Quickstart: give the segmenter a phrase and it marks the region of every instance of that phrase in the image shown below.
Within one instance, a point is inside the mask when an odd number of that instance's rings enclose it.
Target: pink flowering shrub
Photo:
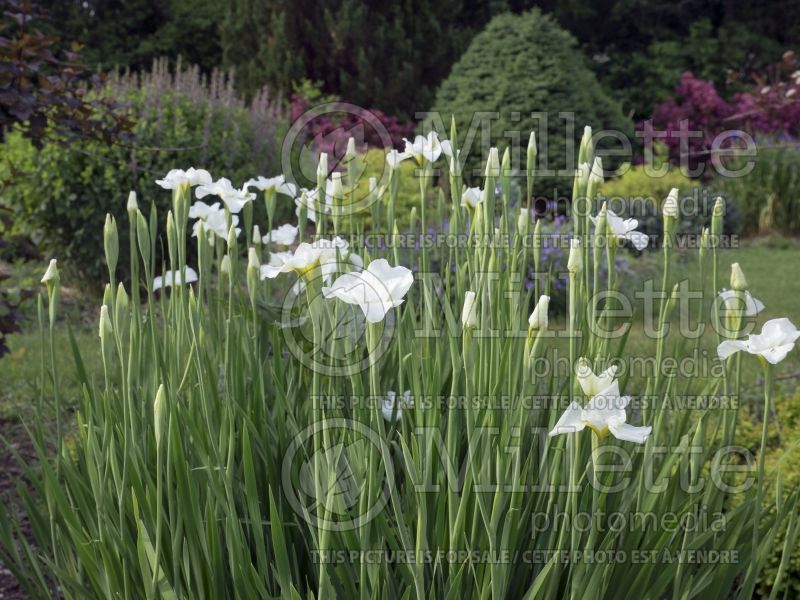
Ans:
[[[355,138],[358,151],[363,152],[368,148],[382,148],[390,141],[392,146],[401,146],[402,138],[411,136],[415,128],[414,122],[402,123],[396,116],[388,115],[377,109],[368,109],[360,108],[356,111],[335,113],[323,112],[318,116],[313,116],[302,129],[304,139],[299,141],[313,145],[318,152],[324,152],[337,163],[341,160],[345,153],[349,137]],[[291,100],[290,111],[291,122],[294,122],[308,111],[314,109],[315,104],[299,93],[294,93]],[[375,125],[376,118],[380,126]]]
[[[712,82],[698,79],[690,72],[684,73],[675,89],[675,96],[656,106],[651,119],[639,124],[639,128],[645,130],[651,127],[657,131],[664,131],[668,134],[662,141],[668,146],[671,159],[680,161],[682,153],[687,155],[689,166],[710,160],[710,151],[715,137],[726,130],[740,129],[755,137],[767,135],[771,138],[796,139],[800,136],[800,71],[795,71],[787,78],[769,85],[757,85],[753,91],[735,94],[729,103],[721,97]],[[684,130],[692,132],[682,149],[680,132],[682,121]]]

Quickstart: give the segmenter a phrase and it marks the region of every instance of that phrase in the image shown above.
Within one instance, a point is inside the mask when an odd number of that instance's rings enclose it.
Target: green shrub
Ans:
[[[105,275],[102,258],[95,250],[102,241],[101,232],[105,214],[110,213],[120,220],[124,217],[128,189],[137,191],[140,207],[155,205],[163,218],[171,202],[170,196],[152,183],[173,168],[204,167],[217,177],[224,173],[237,185],[256,175],[273,175],[277,169],[277,131],[280,121],[280,114],[263,93],[248,106],[234,94],[231,77],[217,72],[207,81],[195,67],[170,74],[162,61],[149,73],[138,75],[117,75],[98,93],[113,95],[126,105],[130,116],[135,122],[133,143],[108,145],[92,141],[78,141],[68,146],[48,142],[39,150],[22,136],[20,128],[10,132],[3,146],[0,164],[0,180],[7,182],[0,199],[0,205],[13,211],[15,232],[30,236],[47,253],[57,253],[73,276],[85,284],[95,284]],[[284,208],[287,217],[294,207],[287,204]],[[123,251],[129,247],[124,238],[121,244]]]
[[[679,207],[681,212],[677,227],[678,234],[695,235],[701,233],[703,228],[709,226],[714,203],[719,196],[725,200],[725,212],[723,220],[723,234],[729,236],[740,233],[742,228],[742,218],[736,202],[728,201],[728,194],[708,187],[702,187],[700,181],[689,178],[676,169],[670,169],[662,177],[654,177],[642,164],[624,169],[621,176],[605,181],[601,186],[597,202],[606,201],[610,209],[620,216],[636,218],[639,222],[638,230],[660,240],[663,226],[661,207],[671,189],[676,188],[680,191]],[[650,249],[660,247],[658,243],[650,245]]]
[[[593,123],[596,132],[603,129],[617,129],[630,136],[632,125],[623,115],[618,104],[606,94],[586,64],[571,35],[559,27],[553,19],[535,9],[521,15],[503,14],[492,19],[486,29],[477,36],[438,90],[434,110],[447,119],[450,114],[455,115],[462,146],[466,140],[474,114],[490,111],[500,115],[490,119],[492,145],[505,146],[510,142],[505,132],[524,132],[520,141],[524,169],[524,151],[529,131],[536,131],[540,148],[539,167],[544,168],[544,141],[538,132],[541,122],[531,113],[545,113],[547,118],[546,165],[552,170],[563,170],[567,166],[567,128],[561,113],[574,113],[574,145],[572,156],[577,155],[578,142],[585,124]],[[572,176],[559,173],[558,175],[537,177],[535,192],[552,198],[555,188],[558,196],[568,196],[572,189]],[[480,157],[476,149],[484,146],[476,116],[476,135],[467,164],[468,170],[480,166]],[[616,145],[607,137],[599,146]],[[605,166],[615,168],[611,160]]]
[[[743,177],[733,178],[720,178],[720,187],[728,192],[735,198],[743,216],[743,228],[746,233],[763,233],[774,231],[789,234],[800,234],[800,153],[793,149],[768,148],[759,150],[753,170]]]
[[[656,177],[643,165],[635,165],[621,168],[619,177],[612,178],[605,181],[600,188],[602,195],[609,198],[648,198],[653,200],[656,205],[660,206],[672,188],[677,188],[683,193],[699,186],[699,182],[684,175],[679,169],[671,168],[661,177]],[[658,160],[652,169],[657,170],[661,168]]]

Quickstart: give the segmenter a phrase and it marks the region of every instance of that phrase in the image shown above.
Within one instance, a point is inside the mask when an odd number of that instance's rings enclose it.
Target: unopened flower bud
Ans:
[[[100,313],[99,328],[99,336],[101,340],[105,340],[107,336],[113,334],[113,329],[111,321],[109,314],[108,306],[104,304],[101,307]]]
[[[548,312],[550,297],[547,295],[541,295],[528,320],[530,330],[546,330],[548,327]]]
[[[255,247],[250,247],[248,250],[248,269],[252,269],[259,270],[260,268],[260,261],[257,253]]]
[[[577,170],[576,175],[579,185],[579,189],[585,189],[588,184],[591,172],[591,166],[587,163],[579,163]]]
[[[662,211],[665,218],[669,217],[678,219],[679,214],[678,199],[678,194],[679,192],[677,188],[672,188],[664,202]]]
[[[51,259],[48,267],[41,281],[41,282],[49,287],[53,284],[58,281],[59,277],[59,273],[56,259]]]
[[[738,291],[743,291],[747,289],[748,285],[744,274],[738,262],[731,265],[731,269],[730,284],[732,289]]]
[[[166,395],[164,386],[162,383],[158,390],[155,398],[153,407],[154,413],[154,430],[157,449],[160,445],[162,435],[166,422]]]
[[[603,183],[604,179],[603,175],[604,171],[603,170],[602,161],[600,157],[595,157],[589,175],[589,183],[595,185]]]
[[[671,244],[671,237],[675,229],[675,225],[679,216],[678,195],[678,188],[672,188],[664,202],[662,210],[664,235],[663,243],[665,248]]]
[[[135,191],[130,191],[127,202],[127,211],[129,214],[134,213],[138,210],[137,195]]]
[[[719,245],[719,240],[723,230],[723,222],[725,210],[725,205],[724,201],[721,197],[717,197],[712,211],[711,226],[712,243],[715,247]]]
[[[119,324],[123,316],[127,313],[129,305],[129,298],[123,283],[119,283],[117,290],[114,315],[115,313],[115,322]]]
[[[332,182],[332,197],[335,199],[344,199],[344,193],[342,181],[342,174],[338,172],[333,173],[331,178]]]
[[[538,272],[541,268],[541,250],[542,248],[541,219],[536,219],[533,236],[533,248],[534,266]]]
[[[328,176],[328,157],[327,153],[320,153],[319,160],[317,170],[317,175],[318,181],[320,180],[324,181]]]
[[[535,132],[531,132],[530,135],[527,148],[527,167],[529,172],[533,171],[536,157],[537,155],[537,149]]]
[[[116,269],[119,253],[119,242],[117,226],[114,218],[108,213],[106,217],[103,231],[105,255],[109,270],[113,273]]]
[[[461,319],[463,328],[473,329],[477,327],[477,308],[475,300],[477,295],[472,291],[467,291],[465,294]]]
[[[352,136],[348,140],[345,155],[344,157],[347,162],[353,159],[357,156],[357,153],[355,140]]]
[[[499,152],[496,147],[490,148],[486,167],[485,174],[488,177],[496,177],[500,175],[500,161]]]
[[[230,276],[231,272],[231,263],[230,256],[227,254],[223,256],[220,265],[220,271],[223,275]]]
[[[572,238],[570,241],[570,251],[567,266],[568,271],[573,274],[581,272],[583,269],[583,260],[582,251],[579,238]]]
[[[174,219],[173,212],[170,210],[167,215],[166,227],[168,246],[168,251],[170,259],[174,264],[176,260],[178,243],[177,240],[177,230]],[[200,221],[201,225],[202,221]]]
[[[521,208],[519,214],[517,224],[517,228],[518,232],[523,232],[527,231],[528,225],[530,221],[530,216],[527,208]]]
[[[236,247],[236,241],[238,236],[236,228],[234,224],[231,224],[228,234],[227,239],[227,245],[229,252]]]
[[[594,161],[593,134],[591,126],[585,126],[579,148],[579,163],[585,163],[590,164]]]
[[[506,146],[504,153],[502,157],[501,166],[501,173],[504,175],[509,175],[511,168],[511,163],[510,148]]]
[[[254,247],[250,247],[248,251],[247,283],[251,297],[251,301],[255,301],[255,296],[258,290],[258,284],[260,276],[260,260]]]
[[[149,229],[147,222],[140,210],[137,210],[136,217],[136,231],[139,250],[145,265],[148,265],[150,261],[151,251]]]

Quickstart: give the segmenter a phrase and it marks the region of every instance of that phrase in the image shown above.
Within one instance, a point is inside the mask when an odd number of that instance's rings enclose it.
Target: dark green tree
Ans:
[[[155,59],[165,56],[175,59],[179,54],[187,63],[196,64],[207,71],[221,64],[220,26],[227,8],[226,3],[215,0],[39,0],[38,4],[49,13],[51,26],[58,35],[65,39],[81,43],[84,47],[81,57],[89,66],[107,69],[119,66],[137,70],[149,68]]]
[[[236,67],[239,82],[250,92],[267,82],[283,94],[291,92],[294,84],[304,79],[320,82],[324,92],[339,95],[350,102],[376,107],[387,112],[413,117],[415,111],[425,110],[430,106],[435,88],[474,34],[476,22],[485,22],[495,8],[491,3],[483,7],[466,6],[462,0],[422,0],[412,3],[388,3],[376,0],[278,0],[268,3],[261,0],[236,0],[227,16],[222,33],[222,42],[225,64]]]
[[[792,0],[776,0],[765,2],[758,0],[685,0],[678,2],[666,0],[538,0],[534,3],[553,16],[558,22],[575,36],[591,61],[590,65],[603,83],[623,104],[623,109],[639,119],[649,117],[654,105],[670,95],[681,74],[688,70],[700,77],[713,80],[724,94],[729,95],[741,89],[734,82],[749,82],[749,74],[777,61],[785,50],[798,50],[800,43],[800,4]],[[527,1],[516,3],[512,1],[512,9],[523,8]],[[730,77],[731,72],[738,73],[738,77]]]

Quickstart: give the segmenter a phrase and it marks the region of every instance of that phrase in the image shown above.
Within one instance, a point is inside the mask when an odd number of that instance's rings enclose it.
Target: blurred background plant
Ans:
[[[44,22],[43,16],[29,0],[5,0],[3,12],[0,18],[0,140],[8,129],[17,123],[24,122],[23,134],[35,144],[41,144],[47,134],[67,142],[83,139],[93,139],[108,143],[126,133],[131,124],[122,113],[115,111],[116,103],[112,96],[98,97],[87,97],[86,88],[87,80],[98,86],[103,80],[102,75],[90,71],[78,62],[79,56],[74,47],[57,36],[45,34],[39,26]]]
[[[666,132],[665,142],[669,149],[672,160],[678,163],[687,162],[691,168],[711,163],[714,138],[726,131],[742,130],[754,136],[776,137],[783,140],[796,139],[800,134],[800,104],[795,96],[800,89],[800,78],[794,53],[786,52],[781,62],[768,69],[770,77],[757,75],[749,91],[737,93],[729,103],[720,96],[713,81],[697,79],[691,72],[684,73],[674,91],[674,96],[655,106],[651,119],[639,125],[643,129],[651,125],[657,130]],[[731,137],[723,148],[742,147],[742,139],[739,135]],[[690,137],[683,142],[678,132],[682,129],[700,132],[704,135]]]
[[[19,311],[20,305],[24,299],[23,293],[17,288],[6,288],[4,283],[11,276],[0,269],[0,304],[0,359],[9,352],[7,336],[13,333],[18,333],[22,331],[21,324],[21,315]],[[0,250],[6,244],[0,238]]]
[[[742,222],[744,233],[750,235],[776,233],[791,235],[800,235],[800,153],[795,143],[776,140],[760,148],[752,169],[743,177],[720,178],[721,188],[735,198],[742,214]]]
[[[388,5],[376,0],[277,1],[241,0],[229,4],[208,0],[86,0],[82,2],[39,0],[38,4],[49,9],[60,35],[83,44],[86,62],[107,70],[116,66],[147,69],[155,57],[180,54],[207,72],[219,66],[235,67],[241,91],[247,96],[266,84],[286,98],[294,91],[295,83],[305,78],[322,83],[325,92],[408,119],[433,103],[437,88],[474,37],[496,15],[508,12],[518,14],[538,6],[580,41],[580,50],[605,88],[638,120],[650,116],[653,106],[669,95],[683,72],[691,71],[701,78],[714,81],[725,98],[748,87],[751,73],[760,71],[800,41],[800,6],[791,0],[723,2],[712,0],[693,0],[679,3],[657,0],[598,2],[582,0],[560,3],[549,0],[499,0],[478,4],[457,0]]]
[[[172,71],[165,59],[154,62],[151,71],[142,73],[113,72],[102,87],[93,91],[93,96],[115,98],[133,124],[131,142],[108,144],[93,140],[81,140],[66,146],[58,141],[45,141],[38,149],[26,136],[22,126],[15,127],[7,134],[0,163],[0,179],[5,182],[0,199],[0,205],[12,211],[14,217],[11,232],[28,236],[47,253],[57,252],[72,278],[94,287],[104,274],[103,260],[94,250],[102,240],[102,224],[107,212],[120,219],[125,215],[127,190],[137,191],[139,204],[147,207],[153,202],[163,218],[170,198],[155,193],[153,183],[176,165],[201,165],[213,172],[227,172],[237,186],[256,175],[271,175],[277,167],[278,137],[285,120],[280,108],[264,89],[248,103],[236,93],[232,74],[217,71],[206,77],[197,66],[182,67],[180,61]],[[287,218],[295,206],[279,205],[279,215]],[[126,232],[123,228],[121,249],[127,249]]]

